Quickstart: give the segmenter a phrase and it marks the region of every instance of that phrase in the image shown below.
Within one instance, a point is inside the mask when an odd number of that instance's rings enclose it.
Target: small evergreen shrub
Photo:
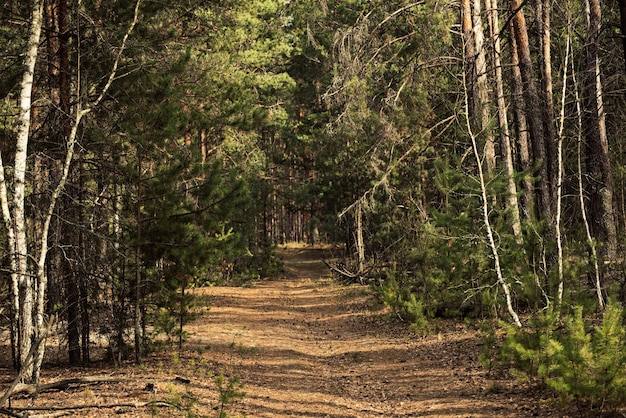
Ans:
[[[429,321],[429,316],[422,298],[418,298],[409,286],[399,284],[394,272],[388,270],[384,281],[377,285],[376,290],[383,303],[390,308],[402,319],[410,322],[412,331],[419,335],[425,335],[432,332],[432,326]]]
[[[602,410],[623,405],[626,401],[626,332],[623,319],[623,308],[614,302],[607,305],[600,323],[594,325],[584,319],[582,308],[576,307],[571,315],[561,318],[551,309],[542,314],[525,329],[518,329],[511,325],[505,325],[506,337],[501,348],[501,358],[509,363],[522,376],[535,377],[556,393],[564,404],[573,402]]]

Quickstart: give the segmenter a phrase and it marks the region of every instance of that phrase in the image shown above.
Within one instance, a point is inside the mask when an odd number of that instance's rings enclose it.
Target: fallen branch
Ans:
[[[337,266],[339,265],[334,265],[327,261],[322,259],[321,261],[334,273],[340,277],[341,281],[347,283],[347,284],[352,283],[356,283],[357,281],[361,284],[364,284],[366,278],[363,274],[359,273],[355,273],[348,271],[345,267]]]
[[[136,408],[140,408],[152,406],[163,407],[175,407],[175,405],[165,401],[150,401],[146,402],[126,402],[110,404],[87,404],[81,405],[59,406],[47,406],[11,408],[14,411],[22,412],[25,411],[66,411],[80,409],[97,409],[108,408],[106,409],[125,407]]]
[[[84,376],[86,377],[71,378],[49,383],[37,385],[30,384],[18,383],[11,389],[9,396],[17,394],[24,394],[31,395],[52,390],[63,390],[73,386],[78,386],[94,384],[129,381],[129,379],[111,376]]]
[[[150,401],[148,402],[128,402],[109,404],[87,404],[81,405],[59,406],[18,407],[12,408],[0,408],[0,413],[11,417],[22,418],[48,418],[64,416],[73,414],[73,411],[81,409],[101,409],[124,408],[136,408],[136,409],[148,407],[177,407],[174,405],[165,401]],[[28,413],[33,411],[57,411],[55,412],[37,415],[28,414]],[[26,414],[19,413],[24,411]]]

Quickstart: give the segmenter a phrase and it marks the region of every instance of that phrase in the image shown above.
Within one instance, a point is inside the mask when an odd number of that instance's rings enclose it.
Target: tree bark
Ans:
[[[471,116],[477,113],[477,107],[475,96],[474,94],[476,81],[475,62],[476,50],[473,35],[473,25],[471,4],[471,0],[461,0],[461,23],[464,48],[464,53],[465,67],[464,65],[465,76],[468,92],[468,110]]]
[[[485,0],[487,10],[489,19],[490,36],[494,41],[492,52],[492,70],[494,77],[496,90],[498,115],[500,130],[500,137],[501,151],[506,177],[507,175],[508,195],[506,201],[507,208],[510,213],[512,229],[518,243],[522,244],[522,230],[517,195],[517,187],[514,176],[515,172],[514,166],[506,104],[504,93],[503,79],[501,61],[501,50],[499,20],[497,5],[497,0]]]
[[[16,271],[12,272],[13,282],[17,282],[18,293],[16,310],[19,314],[18,337],[20,367],[26,367],[22,374],[25,381],[32,382],[34,378],[33,363],[24,364],[36,336],[36,331],[33,320],[33,314],[35,306],[35,293],[32,281],[32,272],[29,268],[25,208],[25,180],[27,165],[28,144],[30,135],[32,98],[35,66],[37,61],[43,18],[43,0],[35,0],[33,6],[27,50],[24,60],[24,69],[23,76],[20,86],[20,107],[13,179],[13,210],[12,217],[9,221],[14,225],[15,241],[15,247],[10,249],[11,255],[15,260]]]
[[[586,44],[586,77],[584,89],[583,111],[585,128],[586,148],[586,160],[589,182],[587,186],[587,190],[589,197],[589,211],[591,227],[594,238],[603,243],[602,255],[609,259],[614,259],[617,249],[617,230],[613,205],[614,185],[609,154],[609,147],[606,129],[599,55],[599,40],[602,24],[600,0],[587,0],[587,28],[588,36]]]
[[[467,0],[462,0],[461,18],[465,52],[466,68],[466,77],[468,81],[468,87],[470,119],[475,130],[480,138],[484,138],[484,156],[486,163],[486,170],[489,176],[496,170],[496,157],[494,136],[490,128],[491,112],[489,104],[489,90],[487,77],[488,73],[486,59],[482,15],[481,0],[472,0],[472,4]]]
[[[556,130],[552,75],[551,48],[551,0],[536,0],[536,10],[539,34],[539,63],[542,95],[542,109],[544,133],[544,140],[546,152],[546,163],[548,179],[547,183],[552,201],[556,202],[556,195],[558,164],[556,160]]]
[[[138,175],[137,184],[136,221],[136,231],[135,266],[135,292],[134,315],[134,350],[136,363],[140,364],[142,360],[142,345],[141,322],[141,288],[142,284],[141,277],[141,259],[142,219],[141,208],[143,204],[142,199],[142,168],[141,151],[138,149],[137,154]]]
[[[517,152],[516,164],[519,164],[519,169],[525,173],[522,183],[524,193],[521,200],[526,218],[530,219],[534,219],[535,213],[535,208],[536,194],[532,183],[530,170],[532,166],[530,156],[530,152],[528,128],[523,94],[524,94],[523,84],[519,65],[518,50],[513,27],[512,25],[508,25],[511,50],[511,64],[512,100],[513,112],[517,135],[515,143],[515,148]]]
[[[489,101],[488,73],[486,59],[482,15],[481,0],[473,0],[473,9],[472,14],[474,39],[476,50],[475,64],[474,68],[476,72],[476,91],[478,112],[475,116],[480,134],[484,139],[484,151],[488,177],[492,175],[496,168],[496,157],[494,136],[493,131],[490,127],[491,115],[491,111]]]
[[[546,141],[541,112],[542,107],[541,102],[536,84],[525,17],[522,8],[522,0],[511,0],[510,4],[513,14],[512,21],[519,62],[519,69],[523,84],[523,94],[528,125],[532,147],[533,161],[538,165],[536,174],[539,178],[535,187],[537,198],[538,217],[552,223],[553,221],[553,197],[550,192],[552,188],[548,171]]]

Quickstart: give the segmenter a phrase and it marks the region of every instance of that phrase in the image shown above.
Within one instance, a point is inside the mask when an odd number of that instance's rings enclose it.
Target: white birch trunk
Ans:
[[[494,260],[494,267],[498,282],[504,292],[507,309],[512,318],[514,323],[520,328],[522,325],[518,315],[513,306],[513,302],[509,283],[504,276],[501,268],[498,250],[489,218],[488,193],[487,195],[486,182],[482,162],[475,136],[472,130],[469,114],[469,103],[467,86],[464,78],[463,84],[465,99],[465,118],[467,131],[472,143],[472,147],[476,161],[481,192],[482,208],[483,221],[487,232],[488,243]]]
[[[605,306],[604,298],[602,292],[600,272],[600,267],[598,261],[598,254],[595,241],[594,242],[586,209],[582,167],[583,120],[581,100],[576,80],[576,75],[573,61],[571,70],[574,87],[576,106],[578,121],[578,138],[577,159],[579,200],[583,222],[585,229],[587,240],[591,253],[591,259],[594,269],[594,284],[599,306],[603,310]]]
[[[359,278],[363,274],[364,270],[365,262],[365,247],[363,233],[363,229],[362,214],[363,210],[361,201],[358,201],[356,208],[356,242],[357,248],[358,270]]]
[[[138,20],[140,0],[136,2],[134,18],[123,40],[107,82],[95,102],[83,109],[79,104],[76,111],[74,123],[67,139],[67,151],[63,164],[62,175],[52,193],[39,236],[31,238],[37,248],[28,249],[27,223],[25,209],[28,145],[30,136],[33,84],[43,19],[43,0],[35,0],[31,20],[27,51],[25,55],[23,76],[20,86],[20,107],[13,175],[7,179],[4,164],[0,153],[0,206],[8,237],[13,297],[17,335],[16,344],[21,380],[37,384],[45,350],[45,301],[47,286],[47,278],[45,266],[48,250],[48,237],[51,220],[58,200],[65,186],[74,154],[74,148],[78,131],[82,118],[101,102],[111,85],[116,75],[118,66],[128,38]],[[36,267],[30,268],[29,258],[36,260]],[[78,65],[80,71],[80,56]]]
[[[34,74],[38,53],[43,17],[43,0],[35,0],[33,6],[27,50],[24,60],[23,77],[20,86],[20,103],[13,178],[13,190],[12,225],[14,229],[14,247],[10,249],[16,270],[13,273],[13,289],[18,288],[18,295],[14,295],[14,300],[19,304],[13,308],[19,313],[18,342],[19,359],[21,366],[26,368],[23,372],[24,379],[30,381],[33,376],[32,369],[32,363],[24,364],[35,337],[35,331],[32,317],[35,298],[31,273],[28,267],[28,251],[25,210],[25,193],[28,146],[31,122],[31,112]]]
[[[556,235],[558,256],[558,271],[559,283],[557,293],[557,305],[559,308],[562,304],[564,291],[564,278],[563,255],[563,251],[561,231],[562,190],[563,176],[563,135],[564,129],[567,86],[567,75],[569,62],[570,44],[571,46],[569,33],[568,35],[566,49],[565,61],[563,73],[563,82],[559,123],[559,128],[557,140],[557,185],[555,231]]]

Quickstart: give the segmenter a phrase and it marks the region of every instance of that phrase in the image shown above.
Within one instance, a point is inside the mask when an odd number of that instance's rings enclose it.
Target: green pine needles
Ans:
[[[623,404],[626,399],[626,331],[623,318],[623,309],[618,303],[609,303],[601,318],[594,320],[586,320],[580,307],[575,308],[571,315],[561,319],[553,309],[549,309],[532,322],[528,328],[519,329],[511,325],[504,324],[507,334],[501,348],[501,358],[506,361],[519,373],[523,376],[539,378],[545,385],[556,393],[564,404],[575,402],[602,411]]]

